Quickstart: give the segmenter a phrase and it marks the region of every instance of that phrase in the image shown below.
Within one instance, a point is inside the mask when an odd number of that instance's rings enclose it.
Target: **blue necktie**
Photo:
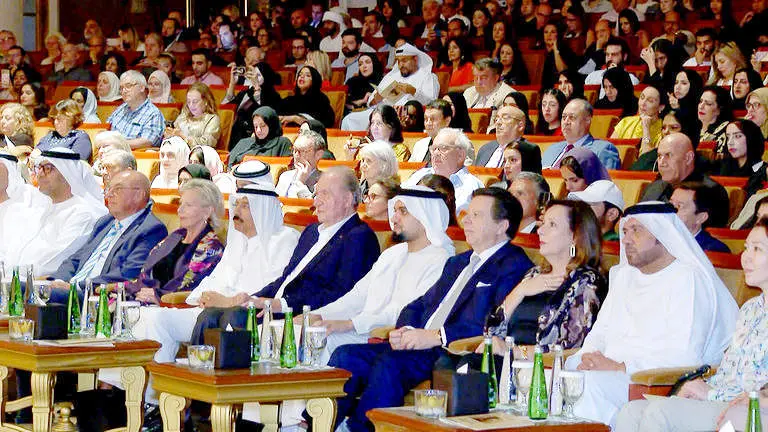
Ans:
[[[72,279],[77,282],[81,282],[90,276],[90,274],[101,259],[103,255],[108,253],[112,245],[115,238],[121,230],[122,226],[119,221],[116,221],[102,240],[98,247],[95,249],[88,259]]]

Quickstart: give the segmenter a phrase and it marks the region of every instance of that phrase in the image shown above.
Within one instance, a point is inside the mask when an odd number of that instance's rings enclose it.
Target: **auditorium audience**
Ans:
[[[318,120],[327,128],[334,127],[335,115],[328,96],[321,91],[322,79],[318,70],[311,66],[305,65],[298,70],[295,87],[293,94],[283,99],[279,106],[280,122],[283,126],[292,125],[300,126],[310,118]]]
[[[747,194],[746,198],[763,188],[766,181],[766,164],[763,160],[763,154],[765,149],[764,140],[760,128],[753,123],[745,120],[737,120],[729,123],[726,129],[728,155],[719,163],[719,176],[747,177],[748,181],[744,189]]]
[[[160,111],[148,98],[146,94],[147,82],[142,74],[134,70],[128,70],[120,76],[120,90],[124,103],[117,108],[109,117],[106,122],[111,124],[111,129],[120,132],[128,139],[132,149],[148,147],[159,147],[161,143],[165,122],[163,115]]]
[[[615,228],[621,218],[625,204],[622,193],[616,185],[609,180],[597,180],[588,186],[582,191],[572,192],[567,195],[568,200],[576,200],[585,202],[590,206],[596,217],[600,228],[602,241],[619,241],[619,235],[615,230]]]
[[[768,88],[759,88],[761,89],[754,90],[748,95],[746,104],[747,112],[746,119],[751,121],[760,127],[764,138],[768,138]]]
[[[361,53],[357,61],[358,65],[359,73],[346,81],[348,89],[346,107],[350,111],[362,108],[367,107],[367,102],[374,89],[371,84],[376,85],[381,81],[383,74],[383,68],[377,56],[371,53]]]
[[[709,224],[710,215],[713,214],[713,206],[716,205],[716,194],[712,192],[711,187],[706,186],[701,183],[689,182],[684,182],[674,187],[674,191],[669,201],[676,208],[676,212],[678,216],[694,237],[699,246],[705,251],[710,251],[730,253],[729,248],[721,241],[715,238],[708,232],[705,229]]]
[[[450,104],[452,112],[451,121],[449,127],[458,129],[467,132],[472,132],[472,126],[465,100],[462,93],[458,92],[450,92],[441,98]]]
[[[179,137],[174,136],[164,140],[159,150],[159,158],[160,160],[159,173],[152,181],[151,188],[174,189],[178,189],[178,170],[188,163],[190,150],[188,145]]]
[[[521,221],[519,229],[520,233],[535,233],[538,227],[539,207],[541,202],[546,202],[548,196],[551,196],[549,185],[541,174],[530,172],[522,171],[514,177],[508,189],[512,195],[520,204],[522,208],[522,212]]]
[[[18,101],[22,105],[30,112],[35,121],[42,121],[48,118],[49,107],[46,103],[44,87],[36,83],[26,83],[21,86],[21,90]]]
[[[234,193],[237,189],[234,179],[230,174],[226,172],[224,164],[218,152],[212,147],[204,145],[199,145],[192,148],[189,155],[189,162],[204,165],[208,170],[212,180],[222,193]]]
[[[473,85],[474,75],[470,49],[471,49],[465,40],[460,38],[450,38],[446,44],[447,50],[447,64],[451,69],[450,78],[448,84],[448,91],[455,91],[462,92]]]
[[[634,94],[634,87],[629,74],[622,68],[614,67],[607,70],[603,75],[602,79],[601,98],[594,104],[595,109],[610,109],[621,110],[621,117],[634,116],[637,112],[638,99]]]
[[[317,167],[318,162],[322,159],[324,153],[327,149],[327,144],[321,135],[311,130],[306,131],[302,130],[295,140],[292,147],[293,161],[293,167],[280,174],[275,190],[278,195],[294,198],[312,198],[317,181],[321,173]]]
[[[482,58],[474,62],[473,72],[474,80],[472,86],[463,91],[464,98],[469,109],[476,109],[498,107],[502,105],[503,98],[508,94],[514,90],[511,87],[501,80],[502,65],[497,60],[490,58]]]
[[[615,127],[610,138],[628,139],[635,138],[640,138],[640,147],[639,152],[643,154],[657,147],[662,135],[662,114],[665,110],[667,104],[666,95],[663,91],[656,87],[650,85],[641,91],[638,103],[638,115],[622,118]]]
[[[8,103],[0,106],[0,133],[4,137],[0,144],[0,148],[4,148],[10,150],[17,146],[30,146],[30,152],[33,145],[32,139],[34,128],[34,119],[27,109],[20,104],[16,103]]]
[[[703,89],[703,82],[701,76],[696,72],[689,69],[685,69],[677,73],[674,85],[673,90],[669,96],[670,107],[683,113],[683,116],[692,116],[698,112],[698,105]]]
[[[526,118],[523,112],[515,106],[502,106],[498,111],[495,120],[495,132],[496,140],[485,144],[479,149],[473,165],[495,168],[503,167],[505,176],[508,172],[507,164],[516,165],[516,168],[509,168],[514,175],[505,179],[512,179],[520,170],[524,171],[541,172],[541,161],[540,148],[523,137]],[[506,155],[506,149],[515,146],[514,154]],[[516,159],[516,163],[509,161],[506,156]],[[520,155],[525,154],[525,159]]]
[[[89,88],[83,87],[77,87],[70,92],[69,97],[76,102],[82,112],[82,123],[91,124],[98,124],[102,123],[97,114],[97,100],[95,94]],[[44,97],[41,101],[45,101]]]
[[[369,187],[380,180],[392,178],[397,176],[398,162],[395,154],[392,148],[388,143],[381,141],[374,141],[361,148],[359,155],[360,189],[362,194],[367,194]]]
[[[734,42],[721,43],[715,50],[713,58],[712,69],[707,85],[726,86],[732,86],[735,72],[739,69],[747,66],[747,62],[742,52]]]
[[[503,42],[498,49],[498,59],[502,66],[501,77],[501,81],[511,86],[520,85],[530,85],[529,74],[525,64],[523,56],[517,46],[509,42]]]
[[[267,79],[259,66],[261,63],[255,67],[246,67],[245,77],[248,83],[248,88],[234,95],[234,79],[231,80],[227,93],[223,102],[236,105],[235,117],[233,121],[231,135],[228,147],[231,152],[242,139],[250,138],[254,134],[253,118],[254,112],[261,107],[278,107],[282,100],[274,87],[275,83]],[[235,72],[234,65],[231,72],[234,78]]]
[[[379,179],[371,185],[363,196],[363,202],[365,205],[365,219],[372,220],[388,221],[390,219],[388,207],[388,201],[396,196],[400,189],[399,181],[392,177]]]
[[[151,73],[147,81],[148,97],[153,104],[167,104],[176,102],[171,93],[171,81],[168,75],[163,71],[158,69]]]
[[[120,82],[118,77],[115,73],[108,71],[103,71],[99,73],[97,84],[97,94],[100,102],[113,102],[121,100],[120,87]]]
[[[537,135],[562,136],[562,132],[560,124],[563,111],[567,102],[564,94],[557,89],[552,88],[542,91],[539,102],[538,111],[539,115],[536,126],[535,132]]]
[[[698,118],[701,123],[701,128],[700,141],[715,141],[715,151],[714,158],[719,159],[723,158],[727,152],[727,140],[725,131],[729,121],[733,120],[733,116],[730,97],[727,91],[721,87],[717,86],[706,86],[701,96],[698,107]]]
[[[750,92],[759,88],[763,87],[762,78],[759,73],[751,68],[753,67],[749,66],[745,68],[738,69],[734,75],[734,81],[731,87],[732,108],[734,111],[739,110],[745,110],[746,98]]]

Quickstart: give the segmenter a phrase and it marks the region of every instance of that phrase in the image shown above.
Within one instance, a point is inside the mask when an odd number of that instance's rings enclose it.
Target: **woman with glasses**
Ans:
[[[180,169],[188,164],[190,150],[187,144],[180,138],[175,136],[164,140],[160,148],[160,161],[159,174],[152,180],[151,188],[174,189],[178,189],[178,173]]]
[[[400,188],[399,183],[395,178],[388,178],[377,181],[373,184],[364,195],[363,201],[366,205],[365,210],[365,219],[389,221],[388,208],[388,200],[392,198],[398,194]]]
[[[745,104],[747,111],[746,119],[751,121],[760,127],[764,138],[768,138],[768,88],[760,88],[752,91],[748,96]]]
[[[54,126],[54,130],[45,135],[40,141],[36,148],[42,151],[50,150],[56,147],[62,147],[70,149],[78,153],[81,159],[86,161],[90,160],[92,149],[90,138],[86,132],[76,129],[83,123],[83,114],[77,103],[71,99],[65,99],[58,102],[49,112],[49,117],[53,120]]]

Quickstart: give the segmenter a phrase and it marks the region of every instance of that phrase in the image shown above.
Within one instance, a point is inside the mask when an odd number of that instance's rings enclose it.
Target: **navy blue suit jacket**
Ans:
[[[168,235],[165,225],[151,213],[151,206],[147,206],[140,215],[122,234],[108,256],[101,274],[92,280],[94,284],[98,284],[125,281],[137,278],[150,250]],[[69,281],[85,263],[109,231],[113,224],[114,218],[110,213],[97,221],[87,242],[58,268],[56,272],[50,276],[54,278]]]
[[[319,308],[336,300],[351,290],[355,283],[368,273],[380,254],[380,248],[376,236],[369,226],[355,214],[344,224],[321,250],[285,288],[282,297],[297,315],[301,311],[303,305],[308,305],[315,309]],[[302,233],[292,256],[282,275],[255,294],[255,296],[273,298],[286,278],[294,269],[317,241],[319,224],[315,223],[307,227]]]
[[[463,338],[479,336],[482,332],[486,316],[500,304],[506,296],[520,281],[533,264],[525,253],[520,247],[507,243],[489,258],[471,277],[459,296],[444,325],[445,336],[447,343]],[[403,309],[398,318],[397,327],[410,326],[423,329],[430,318],[469,262],[473,251],[468,251],[459,255],[449,258],[444,267],[442,276],[423,296],[415,300]]]

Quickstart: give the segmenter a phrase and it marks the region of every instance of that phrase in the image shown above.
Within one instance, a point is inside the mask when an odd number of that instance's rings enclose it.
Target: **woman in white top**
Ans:
[[[164,140],[160,148],[160,168],[158,176],[154,178],[150,188],[155,188],[178,189],[178,173],[179,169],[187,165],[189,157],[190,149],[184,140],[179,137],[174,136]]]
[[[83,123],[94,124],[98,124],[103,123],[97,114],[97,103],[95,94],[89,89],[85,87],[77,87],[70,92],[70,98],[75,101],[82,111],[83,113]]]
[[[734,42],[729,42],[720,45],[714,52],[712,65],[712,69],[710,73],[710,78],[707,84],[721,86],[732,86],[734,76],[736,71],[747,66],[747,62],[742,52]]]

